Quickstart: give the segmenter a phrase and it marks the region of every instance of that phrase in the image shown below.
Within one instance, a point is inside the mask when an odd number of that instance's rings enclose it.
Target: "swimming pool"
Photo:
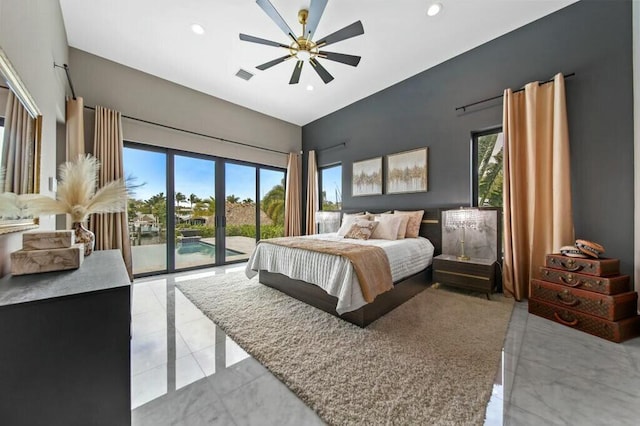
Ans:
[[[186,244],[178,243],[176,250],[178,254],[184,255],[193,254],[198,254],[207,256],[211,257],[215,257],[216,246],[212,244],[206,243],[201,241],[199,242],[190,243]],[[244,253],[229,249],[225,249],[225,256],[233,256],[240,255],[244,254]]]

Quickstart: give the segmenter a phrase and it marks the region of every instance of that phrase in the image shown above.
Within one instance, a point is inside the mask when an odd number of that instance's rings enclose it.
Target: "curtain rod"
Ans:
[[[70,75],[69,68],[67,64],[63,64],[63,66],[59,65],[54,62],[54,68],[61,68],[65,70],[66,75],[67,79],[72,95],[73,99],[76,100],[76,96],[73,84]]]
[[[232,144],[239,145],[247,147],[276,153],[281,154],[289,155],[289,152],[281,151],[269,148],[261,147],[241,142],[231,140],[215,136],[205,134],[189,130],[179,128],[151,121],[129,116],[121,114],[122,117],[127,119],[136,121],[161,127],[176,131],[216,140]],[[84,108],[95,111],[95,107],[88,106],[84,106]]]
[[[504,95],[502,94],[500,95],[485,99],[455,108],[456,111],[461,110],[463,110],[463,112],[466,112],[466,108],[473,106],[490,101],[502,98]],[[546,84],[554,81],[554,78],[543,82],[540,82],[539,85]],[[565,79],[575,76],[575,73],[571,73],[564,76]],[[523,88],[513,91],[513,93],[517,93],[526,90]]]

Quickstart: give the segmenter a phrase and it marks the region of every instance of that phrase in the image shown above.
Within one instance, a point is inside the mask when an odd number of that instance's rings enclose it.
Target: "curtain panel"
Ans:
[[[301,236],[301,190],[300,155],[295,153],[290,153],[288,161],[285,198],[284,236]]]
[[[67,99],[66,104],[66,117],[65,121],[66,127],[66,155],[67,161],[74,161],[81,155],[85,155],[84,122],[84,118],[83,114],[84,106],[82,97],[78,97],[75,99]]]
[[[4,174],[4,185],[0,192],[12,192],[18,194],[35,193],[35,180],[34,173],[36,162],[35,119],[31,117],[18,98],[9,90],[5,113],[4,133],[1,157],[2,159],[0,166]]]
[[[530,295],[529,280],[539,277],[539,267],[544,265],[546,253],[556,252],[564,245],[572,245],[575,240],[572,213],[572,201],[570,179],[569,141],[566,106],[564,77],[559,73],[551,83],[540,85],[537,81],[527,84],[524,91],[515,93],[510,89],[505,90],[503,114],[504,149],[504,181],[503,186],[504,226],[504,262],[503,283],[504,291],[519,301]]]
[[[310,150],[308,156],[308,165],[307,188],[306,213],[306,235],[316,234],[316,212],[318,209],[318,174],[316,156],[315,150]]]
[[[111,181],[124,178],[123,161],[123,142],[121,116],[119,112],[96,106],[95,115],[94,156],[99,160],[101,165],[98,175],[98,188]],[[90,226],[96,237],[96,250],[104,250],[117,249],[121,250],[129,276],[133,280],[132,259],[126,212],[117,213],[97,214],[92,215]]]

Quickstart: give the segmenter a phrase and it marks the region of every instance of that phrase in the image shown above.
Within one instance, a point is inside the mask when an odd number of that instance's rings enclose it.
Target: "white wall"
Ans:
[[[199,133],[285,152],[299,152],[301,148],[301,127],[190,89],[71,47],[70,52],[70,70],[77,94],[83,97],[85,106],[100,105],[117,110],[126,115]],[[287,155],[227,143],[217,140],[188,134],[123,118],[123,131],[125,140],[236,159],[282,167],[286,167]],[[90,110],[86,115],[85,129],[87,148],[91,145],[93,130],[93,114]]]
[[[32,95],[43,115],[41,172],[40,176],[41,192],[48,195],[52,195],[45,184],[50,176],[56,176],[56,120],[64,120],[64,104],[66,85],[64,73],[53,67],[54,61],[60,64],[68,62],[68,51],[66,35],[59,3],[53,0],[0,0],[0,45]],[[21,247],[21,233],[13,233],[0,236],[0,277],[9,272],[9,253]],[[54,229],[54,217],[42,217],[41,229]]]

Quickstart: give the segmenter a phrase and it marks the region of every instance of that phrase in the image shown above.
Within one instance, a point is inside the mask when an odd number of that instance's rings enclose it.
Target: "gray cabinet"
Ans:
[[[131,285],[119,251],[96,251],[86,259],[80,269],[2,278],[0,284],[0,425],[130,425],[130,339]]]

